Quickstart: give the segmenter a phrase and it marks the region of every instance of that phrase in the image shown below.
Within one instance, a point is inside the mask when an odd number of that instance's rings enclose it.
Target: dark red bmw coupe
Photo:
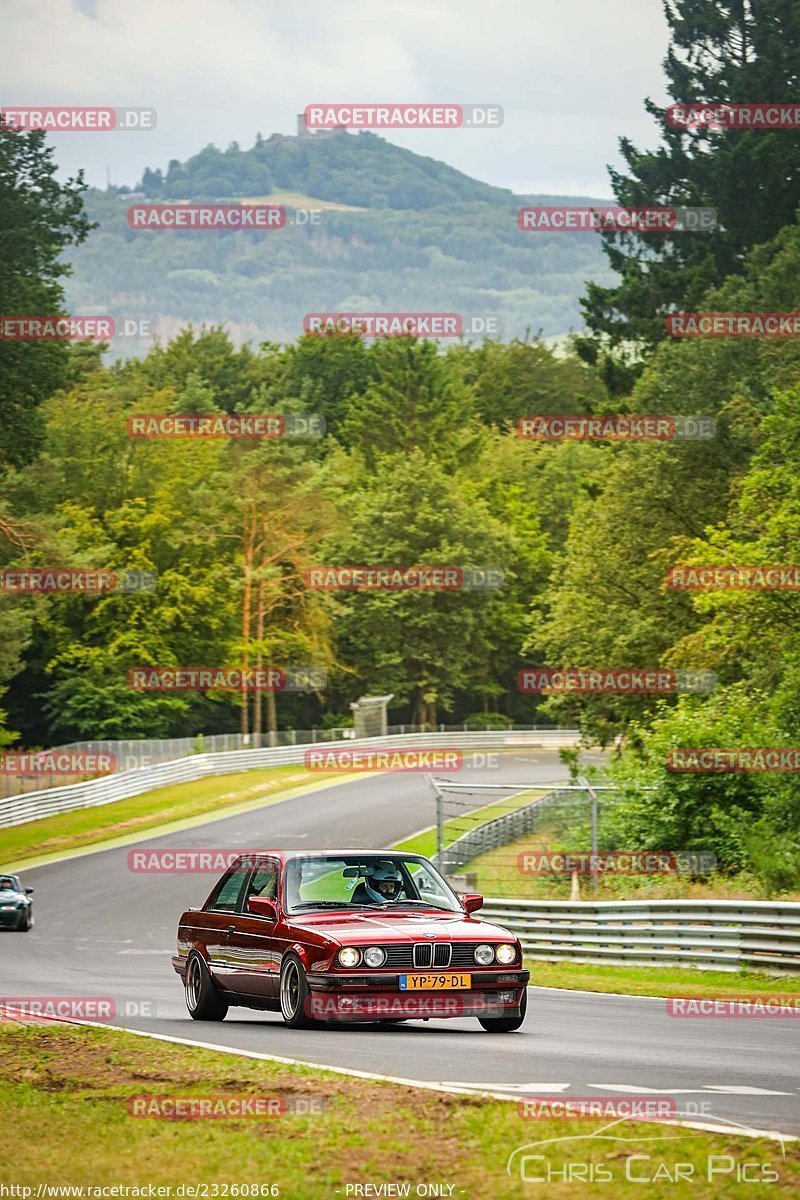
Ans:
[[[185,911],[178,922],[178,954],[171,959],[176,972],[184,979],[187,1007],[194,1020],[222,1020],[231,1005],[281,1012],[286,1025],[299,1028],[320,1021],[387,1021],[474,1016],[488,1032],[512,1032],[524,1023],[528,979],[518,939],[499,926],[483,922],[472,915],[483,904],[481,895],[457,896],[433,865],[422,856],[383,850],[349,851],[265,851],[239,857],[216,885],[202,908]]]

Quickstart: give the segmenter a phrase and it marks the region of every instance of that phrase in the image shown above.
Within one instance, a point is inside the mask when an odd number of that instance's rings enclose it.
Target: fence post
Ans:
[[[436,799],[436,817],[437,847],[436,862],[439,870],[444,872],[445,868],[442,856],[444,847],[443,820],[443,798],[442,793],[437,785],[435,780],[430,774],[426,774],[425,778],[433,789]]]
[[[591,873],[593,889],[593,894],[597,896],[599,888],[599,883],[597,862],[598,846],[598,803],[596,793],[584,776],[578,776],[577,781],[589,795],[591,803]]]

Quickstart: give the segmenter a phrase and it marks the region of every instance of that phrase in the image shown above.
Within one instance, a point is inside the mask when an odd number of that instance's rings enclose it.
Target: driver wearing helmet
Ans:
[[[381,905],[394,902],[399,898],[403,889],[403,880],[399,871],[390,861],[383,861],[370,865],[366,868],[365,877],[353,893],[353,901],[357,903],[376,903]]]

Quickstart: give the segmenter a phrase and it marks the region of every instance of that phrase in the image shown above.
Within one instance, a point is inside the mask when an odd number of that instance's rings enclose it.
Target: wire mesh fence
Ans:
[[[609,787],[601,787],[602,799],[593,798],[600,813],[600,845],[591,845],[597,836],[597,825],[593,830],[592,795],[579,785],[534,789],[530,785],[464,784],[432,778],[437,808],[437,865],[462,890],[477,890],[496,896],[571,896],[576,899],[589,887],[595,896],[600,890],[630,892],[640,889],[645,878],[658,881],[652,886],[685,889],[687,885],[712,875],[718,866],[715,855],[705,850],[661,849],[610,846],[603,817],[608,817],[619,802],[619,796]],[[500,799],[486,800],[500,791]]]

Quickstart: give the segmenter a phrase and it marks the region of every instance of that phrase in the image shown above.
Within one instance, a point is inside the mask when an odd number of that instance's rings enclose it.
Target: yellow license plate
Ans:
[[[400,990],[469,990],[471,986],[471,974],[450,974],[421,973],[412,975],[406,974],[399,977]]]

